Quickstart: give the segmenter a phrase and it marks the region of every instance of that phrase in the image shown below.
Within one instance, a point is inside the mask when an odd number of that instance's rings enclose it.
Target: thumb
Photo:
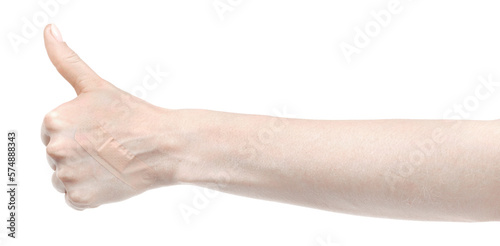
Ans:
[[[57,27],[53,23],[46,26],[44,33],[44,38],[46,50],[51,61],[58,71],[72,86],[75,90],[77,94],[80,94],[91,89],[102,85],[105,81],[100,78],[73,50],[68,47],[66,43],[62,39],[62,37]]]

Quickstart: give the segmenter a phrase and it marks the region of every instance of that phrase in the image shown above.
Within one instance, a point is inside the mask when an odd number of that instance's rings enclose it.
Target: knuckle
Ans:
[[[58,147],[57,147],[53,144],[49,144],[46,148],[46,152],[48,156],[52,157],[54,159],[59,159],[60,156],[61,158],[61,152]]]
[[[70,171],[69,171],[66,169],[59,169],[56,171],[56,175],[59,180],[63,182],[67,182],[74,181],[76,178],[74,172]]]
[[[72,50],[70,50],[65,54],[61,56],[55,57],[55,64],[54,64],[57,70],[61,71],[62,69],[63,71],[66,65],[67,64],[75,64],[81,61],[80,57],[77,54],[77,53]]]
[[[67,193],[68,197],[69,200],[74,204],[80,207],[90,207],[91,205],[92,197],[88,192],[81,190],[74,190],[72,191]]]
[[[52,176],[52,184],[54,188],[58,191],[63,193],[64,191],[65,193],[65,187],[63,183],[57,178],[57,175],[54,171],[54,174]]]
[[[57,110],[53,110],[51,111],[45,115],[43,122],[43,124],[46,130],[51,131],[55,131],[61,129],[63,126],[63,121],[61,115],[61,113]]]
[[[55,111],[50,111],[52,112],[47,113],[44,118],[43,123],[47,129],[54,129],[56,120],[58,118],[59,114]]]
[[[54,144],[50,144],[46,147],[46,151],[47,155],[53,158],[58,154],[58,150],[55,146]]]
[[[64,145],[54,142],[50,142],[48,146],[47,144],[46,151],[47,155],[57,161],[68,156],[68,152],[66,147]]]
[[[55,171],[56,169],[56,164],[55,160],[48,155],[47,154],[46,158],[49,165],[51,169]]]
[[[76,64],[81,62],[81,58],[79,57],[77,53],[72,50],[69,52],[68,52],[67,56],[65,58],[65,62],[72,64]]]

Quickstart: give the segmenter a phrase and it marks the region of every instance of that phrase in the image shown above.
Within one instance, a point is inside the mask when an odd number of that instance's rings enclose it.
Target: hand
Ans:
[[[68,205],[78,210],[96,207],[103,204],[123,200],[143,192],[148,189],[172,183],[172,167],[166,167],[167,161],[162,159],[162,140],[169,131],[163,127],[167,122],[170,111],[156,107],[119,89],[101,78],[78,57],[64,42],[56,26],[48,25],[44,31],[45,45],[50,59],[59,72],[74,88],[78,96],[72,101],[62,104],[45,116],[42,127],[42,140],[46,147],[48,162],[55,171],[52,178],[54,186],[57,190],[64,193]],[[113,145],[108,144],[108,153],[101,153],[92,145],[82,146],[83,142],[75,139],[107,138],[94,141],[107,140],[111,135]],[[99,160],[99,154],[108,154]],[[113,167],[122,165],[123,169]]]

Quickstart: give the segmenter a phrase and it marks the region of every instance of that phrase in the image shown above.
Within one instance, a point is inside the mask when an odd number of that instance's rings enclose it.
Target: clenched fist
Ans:
[[[59,72],[73,87],[78,95],[75,99],[61,105],[47,114],[44,119],[42,127],[42,139],[46,147],[48,162],[54,170],[52,181],[57,190],[64,193],[68,204],[75,209],[93,208],[103,204],[123,200],[152,188],[174,183],[174,167],[168,163],[175,163],[175,157],[164,154],[167,150],[176,146],[172,136],[175,131],[173,124],[169,124],[169,119],[174,112],[154,106],[119,89],[101,78],[82,61],[77,54],[66,45],[55,25],[48,25],[44,32],[45,45],[50,59]]]

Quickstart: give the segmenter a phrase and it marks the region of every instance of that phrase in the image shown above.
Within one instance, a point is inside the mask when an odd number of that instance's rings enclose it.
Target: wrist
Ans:
[[[204,170],[209,169],[213,169],[213,163],[220,161],[217,156],[221,153],[220,148],[220,143],[224,141],[220,139],[220,132],[224,128],[218,116],[222,113],[213,111],[193,109],[183,109],[177,110],[161,109],[160,117],[157,130],[158,163],[155,167],[157,175],[157,186],[165,186],[179,184],[195,184],[205,179],[209,179],[210,175]]]
[[[220,186],[222,182],[227,182],[228,177],[232,175],[231,171],[235,165],[240,165],[242,160],[240,150],[243,146],[251,128],[253,116],[249,115],[221,112],[206,110],[188,109],[190,110],[176,110],[175,117],[176,133],[173,141],[175,148],[165,146],[170,149],[169,155],[176,155],[175,163],[173,167],[175,183],[199,185],[207,187]]]

